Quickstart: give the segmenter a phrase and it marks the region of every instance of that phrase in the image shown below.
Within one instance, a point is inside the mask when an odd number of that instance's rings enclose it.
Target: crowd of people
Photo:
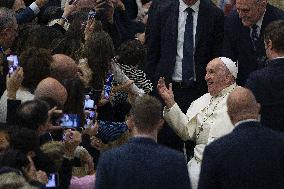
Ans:
[[[0,0],[0,184],[0,189],[26,189],[47,188],[70,189],[175,189],[249,188],[262,189],[284,189],[284,72],[284,11],[271,5],[265,0],[222,0],[216,5],[210,0],[27,0]]]

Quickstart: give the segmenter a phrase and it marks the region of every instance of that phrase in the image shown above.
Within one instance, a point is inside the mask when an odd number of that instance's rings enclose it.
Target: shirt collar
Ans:
[[[190,6],[189,6],[186,4],[185,4],[183,0],[179,0],[180,3],[179,8],[180,12],[184,12],[186,9],[187,8],[189,7],[193,9],[194,12],[198,12],[199,10],[200,0],[197,1],[194,5]]]
[[[234,82],[233,84],[223,89],[217,97],[217,98],[224,95],[229,93],[233,91],[237,86],[236,82],[235,84]]]
[[[259,31],[260,31],[264,17],[264,16],[266,12],[266,9],[265,11],[261,17],[256,23],[255,25],[257,25],[259,29]]]
[[[284,57],[284,56],[279,56],[281,57],[277,57],[272,60],[279,59],[283,59]]]
[[[235,126],[236,127],[242,124],[242,123],[251,122],[260,122],[256,119],[245,119],[247,120],[243,120],[236,123]]]

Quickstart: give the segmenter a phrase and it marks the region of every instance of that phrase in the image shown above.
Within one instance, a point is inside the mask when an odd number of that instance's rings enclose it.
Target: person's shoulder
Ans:
[[[164,154],[166,155],[162,157],[169,159],[183,160],[184,158],[183,152],[182,154],[180,151],[179,151],[169,148],[165,146],[161,145],[158,144],[157,146],[157,150],[161,153],[159,154]]]
[[[250,74],[248,80],[247,78],[247,83],[252,82],[254,82],[267,81],[267,77],[270,78],[270,77],[273,73],[271,71],[271,67],[266,67],[258,70],[256,70],[251,73]]]
[[[114,157],[121,155],[119,154],[123,154],[129,149],[130,145],[129,147],[128,143],[124,143],[126,144],[123,144],[120,146],[109,149],[103,152],[102,151],[101,158],[103,159],[116,158]]]
[[[274,15],[277,20],[277,18],[280,19],[284,19],[284,11],[281,9],[270,4],[267,4],[267,10],[268,16]]]
[[[209,10],[209,13],[222,14],[223,16],[223,11],[213,3],[210,1],[206,1],[200,0],[200,8],[205,8]]]
[[[235,135],[234,131],[232,131],[232,132],[219,138],[216,140],[215,140],[205,147],[207,148],[205,149],[216,152],[216,154],[218,154],[227,151],[225,150],[229,150],[236,144],[233,142],[235,138],[234,134]]]
[[[260,135],[266,136],[272,139],[271,141],[275,142],[279,144],[284,147],[284,133],[282,132],[277,131],[273,130],[270,128],[263,126],[262,126],[258,127],[258,129],[260,134],[258,135],[262,136]]]
[[[225,20],[226,22],[235,25],[233,24],[238,25],[242,25],[241,21],[238,15],[237,10],[232,11],[228,16],[227,16]]]
[[[211,97],[210,93],[206,93],[204,94],[200,97],[192,102],[193,103],[195,104],[196,103],[202,102],[207,99],[210,99]]]

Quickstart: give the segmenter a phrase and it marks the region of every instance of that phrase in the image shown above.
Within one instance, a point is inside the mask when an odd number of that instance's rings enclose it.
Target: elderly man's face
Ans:
[[[237,11],[242,22],[244,26],[250,27],[255,24],[256,24],[263,14],[266,8],[267,1],[265,0],[236,0],[236,5]]]
[[[210,61],[207,66],[206,69],[206,74],[205,79],[207,83],[208,88],[208,92],[213,96],[217,96],[222,90],[228,86],[228,84],[226,81],[226,74],[225,68],[222,61],[219,59],[215,59],[211,61]]]
[[[18,35],[18,25],[16,19],[17,18],[14,18],[13,23],[12,23],[5,28],[2,32],[1,34],[3,38],[3,43],[5,44],[1,44],[6,48],[7,48],[11,47],[15,39]]]

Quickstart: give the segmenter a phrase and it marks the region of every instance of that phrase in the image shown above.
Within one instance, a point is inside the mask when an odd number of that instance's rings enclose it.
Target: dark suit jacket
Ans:
[[[146,67],[146,73],[153,83],[156,83],[160,76],[164,76],[166,79],[170,80],[174,71],[175,64],[176,60],[177,50],[178,25],[179,11],[179,0],[166,0],[164,1],[154,1],[152,5],[153,5],[149,13],[149,25],[146,31],[148,32],[147,36],[148,52]],[[194,53],[196,77],[198,88],[202,94],[207,92],[207,86],[204,79],[208,62],[221,55],[223,35],[223,23],[224,19],[223,12],[209,1],[201,0],[199,10],[198,17],[195,40],[195,53]]]
[[[106,152],[100,157],[96,175],[96,183],[95,188],[98,189],[165,189],[177,189],[191,188],[186,163],[183,154],[159,145],[153,139],[138,137],[136,138],[132,138],[125,144],[119,147]]]
[[[261,127],[259,123],[252,121],[248,122],[245,122],[237,126],[233,131],[233,132],[213,142],[205,148],[204,157],[202,163],[199,185],[199,189],[246,189],[284,189],[284,136],[281,134],[267,128]]]
[[[30,7],[26,7],[26,8],[16,14],[16,19],[18,24],[22,24],[27,23],[32,21],[36,15],[35,14],[31,8]]]
[[[261,122],[264,126],[280,131],[284,132],[284,84],[283,86],[284,80],[284,58],[280,59],[276,59],[269,62],[267,67],[263,69],[253,72],[250,76],[247,81],[246,86],[248,88],[252,91],[256,98],[257,102],[259,102],[261,106]]]
[[[281,10],[268,4],[263,20],[260,33],[260,36],[256,46],[257,46],[256,51],[253,48],[250,36],[250,27],[244,27],[238,15],[236,10],[230,15],[226,18],[225,23],[224,29],[223,52],[223,56],[230,58],[235,61],[238,61],[239,71],[237,81],[238,84],[244,86],[245,83],[250,73],[258,68],[262,68],[264,66],[263,63],[266,56],[265,52],[263,36],[264,30],[267,25],[271,22],[280,19],[284,19],[284,11]]]

